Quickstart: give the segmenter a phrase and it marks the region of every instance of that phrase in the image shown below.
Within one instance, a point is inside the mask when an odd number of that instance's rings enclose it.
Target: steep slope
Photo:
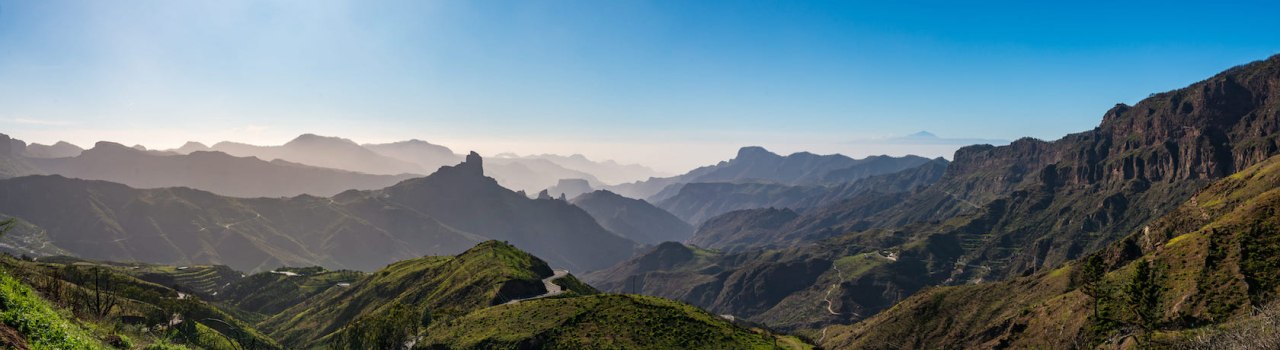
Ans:
[[[391,175],[406,174],[424,174],[430,172],[415,164],[380,155],[350,140],[334,137],[328,137],[311,134],[303,134],[283,145],[277,146],[260,146],[229,142],[220,142],[212,146],[211,150],[242,157],[255,157],[266,160],[274,160],[278,159],[307,165],[373,174]]]
[[[644,280],[646,293],[686,301],[719,312],[728,312],[779,327],[815,328],[826,324],[847,324],[865,318],[928,285],[978,283],[1004,280],[1064,262],[1108,245],[1170,211],[1215,178],[1256,163],[1280,150],[1275,144],[1280,123],[1280,56],[1232,69],[1184,89],[1154,95],[1133,107],[1119,106],[1108,112],[1099,128],[1051,142],[1023,139],[1003,147],[973,146],[960,149],[941,180],[867,219],[869,227],[890,227],[908,222],[918,222],[894,229],[860,230],[834,220],[813,237],[833,237],[813,245],[777,251],[744,251],[686,266],[683,271],[654,270],[632,277],[633,265],[654,258],[645,254],[586,278],[603,289],[617,288],[632,278]],[[775,284],[765,270],[798,268],[787,275],[796,280],[756,300],[722,297],[744,293],[742,287]],[[836,307],[824,320],[798,307],[812,305],[815,297]],[[837,261],[856,262],[889,261],[884,263],[827,269]]]
[[[45,145],[34,143],[26,145],[25,149],[20,156],[31,158],[53,158],[74,157],[79,155],[84,149],[64,141],[60,141],[52,145]]]
[[[250,157],[235,157],[219,152],[198,151],[185,155],[161,156],[107,142],[99,142],[95,147],[74,157],[50,159],[31,159],[27,161],[43,172],[81,179],[111,181],[139,188],[189,187],[235,197],[277,197],[307,194],[328,197],[349,189],[367,190],[387,187],[412,176],[410,175],[374,175],[300,165],[277,160],[269,162]]]
[[[508,241],[522,249],[546,258],[553,266],[574,271],[593,270],[605,268],[633,254],[636,243],[603,228],[585,211],[564,201],[531,199],[498,185],[493,178],[485,177],[481,157],[473,151],[462,164],[451,167],[444,167],[427,177],[407,180],[380,192],[389,200],[415,211],[429,215],[454,228],[493,239]]]
[[[652,245],[668,241],[682,241],[689,238],[693,233],[693,227],[673,215],[642,200],[627,198],[605,190],[582,194],[572,199],[570,203],[581,208],[598,221],[604,228],[642,244]]]
[[[1172,212],[1095,253],[1108,269],[1100,284],[1114,289],[1128,281],[1137,264],[1153,263],[1160,275],[1159,306],[1160,330],[1169,332],[1212,324],[1249,311],[1250,307],[1269,303],[1280,290],[1280,255],[1275,254],[1280,240],[1280,217],[1274,209],[1280,204],[1280,157],[1276,157],[1208,186]],[[1129,333],[1115,324],[1093,319],[1093,301],[1073,282],[1083,263],[1078,260],[1027,277],[975,286],[941,287],[924,290],[893,309],[852,326],[829,328],[830,341],[825,345],[832,348],[876,348],[890,339],[902,346],[918,348],[946,347],[1052,347],[1056,344],[1078,344],[1089,348],[1107,338],[1120,338]],[[1116,296],[1102,303],[1101,315],[1112,321],[1131,322],[1135,320]]]
[[[329,335],[339,330],[359,314],[375,314],[397,302],[421,308],[449,310],[461,314],[502,303],[511,298],[541,294],[547,292],[540,279],[552,276],[553,272],[546,263],[534,256],[497,241],[486,241],[456,256],[433,256],[397,262],[363,278],[347,287],[335,287],[285,310],[262,323],[258,326],[282,344],[294,344],[299,350],[321,346]]]
[[[736,210],[768,208],[789,208],[792,204],[807,198],[821,195],[827,191],[827,187],[795,185],[769,182],[711,182],[709,183],[691,183],[683,185],[676,195],[660,201],[656,205],[694,226],[700,226],[709,219]]]
[[[704,247],[734,251],[757,248],[770,248],[787,247],[805,244],[840,233],[861,230],[871,227],[867,219],[900,203],[918,189],[938,181],[946,168],[947,160],[936,159],[920,166],[894,173],[874,176],[846,183],[804,191],[794,189],[777,196],[766,208],[735,211],[714,217],[702,223],[689,243]],[[793,209],[783,216],[772,207]],[[662,204],[671,205],[684,196],[677,196]],[[745,201],[737,203],[723,201],[732,206],[747,206]],[[696,189],[698,184],[691,184],[687,188]],[[792,192],[802,194],[787,196]]]

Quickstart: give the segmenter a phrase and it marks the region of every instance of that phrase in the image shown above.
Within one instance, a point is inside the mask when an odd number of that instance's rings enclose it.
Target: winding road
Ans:
[[[836,270],[840,281],[833,284],[826,294],[823,299],[827,304],[827,309],[830,314],[835,315],[840,315],[840,313],[835,312],[833,309],[833,305],[830,299],[830,293],[836,289],[839,285],[845,282],[842,272],[836,265],[831,266]],[[825,338],[827,333],[827,327],[823,327],[822,332],[822,337],[817,341],[820,345]]]
[[[564,270],[553,270],[553,276],[542,279],[547,292],[543,294],[535,296],[524,298],[513,299],[503,304],[511,304],[523,301],[544,298],[562,294],[565,290],[560,286],[551,282],[554,280],[567,276],[570,271]]]

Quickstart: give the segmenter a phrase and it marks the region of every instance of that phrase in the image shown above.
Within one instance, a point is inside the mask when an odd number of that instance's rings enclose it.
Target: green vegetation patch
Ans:
[[[29,347],[34,350],[55,349],[67,350],[78,349],[107,349],[84,329],[60,315],[48,302],[42,299],[28,286],[21,283],[6,272],[0,271],[0,321],[26,338]]]
[[[654,297],[618,294],[602,294],[573,298],[536,300],[484,309],[454,320],[436,324],[429,328],[416,348],[479,349],[521,349],[533,346],[544,349],[613,349],[636,348],[723,349],[774,349],[775,340],[773,336],[740,327],[690,305]]]

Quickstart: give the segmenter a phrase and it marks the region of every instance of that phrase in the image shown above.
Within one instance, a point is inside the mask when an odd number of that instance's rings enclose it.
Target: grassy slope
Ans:
[[[740,327],[690,305],[654,297],[617,294],[601,294],[571,298],[536,300],[487,308],[445,323],[433,325],[418,344],[418,348],[445,349],[521,349],[533,347],[544,349],[610,349],[633,348],[726,349],[774,349],[774,336]],[[778,344],[807,348],[793,339],[782,337]]]
[[[542,260],[498,241],[487,241],[457,256],[447,257],[428,257],[398,262],[361,279],[348,288],[331,289],[280,313],[262,323],[260,327],[282,343],[294,345],[299,348],[312,348],[323,344],[322,339],[332,334],[358,315],[376,313],[397,301],[418,307],[436,308],[454,308],[464,313],[499,303],[504,299],[546,292],[540,279],[553,273]]]
[[[200,330],[215,331],[224,334],[243,334],[246,339],[251,339],[265,349],[277,349],[282,348],[265,335],[254,329],[249,322],[236,317],[237,311],[227,312],[211,304],[200,302],[192,310],[190,319],[195,321],[191,328],[178,327],[182,330],[172,336],[183,339],[207,349],[215,349],[230,348],[226,341],[215,335],[211,336],[196,337]],[[111,268],[111,278],[115,283],[114,291],[122,294],[122,302],[109,316],[109,320],[122,315],[133,316],[145,316],[160,308],[161,297],[176,295],[169,287],[141,280]],[[3,262],[5,269],[26,279],[46,282],[51,280],[49,276],[58,276],[66,265],[62,264],[42,262],[38,263],[20,261],[7,257]],[[82,287],[66,282],[64,288],[77,289]],[[83,261],[75,264],[83,269],[88,269]],[[116,327],[107,323],[107,327]]]
[[[1153,261],[1164,270],[1162,301],[1164,319],[1171,331],[1225,320],[1276,294],[1280,279],[1279,231],[1267,228],[1280,223],[1276,214],[1280,204],[1280,158],[1273,158],[1209,186],[1169,214],[1097,253],[1113,266],[1104,284],[1113,288],[1122,284],[1131,273],[1134,262]],[[893,344],[917,348],[962,346],[1054,347],[1076,342],[1092,312],[1090,299],[1071,287],[1070,278],[1079,264],[1073,262],[1028,277],[974,286],[944,287],[926,289],[891,309],[856,325],[832,327],[828,332],[833,335],[826,345],[835,348],[875,348]],[[1127,315],[1119,310],[1116,318],[1124,319]]]
[[[271,315],[278,313],[306,299],[321,293],[342,283],[352,283],[366,274],[352,271],[324,272],[292,276],[273,272],[263,272],[249,276],[230,285],[219,294],[219,298],[238,308],[246,311]]]
[[[105,349],[109,348],[92,335],[90,331],[71,321],[40,297],[28,286],[22,283],[6,272],[0,272],[0,323],[12,329],[25,338],[26,345],[35,350],[54,349]]]

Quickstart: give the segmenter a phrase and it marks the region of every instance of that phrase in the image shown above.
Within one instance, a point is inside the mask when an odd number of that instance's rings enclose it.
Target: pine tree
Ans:
[[[1158,273],[1149,261],[1140,261],[1129,281],[1124,287],[1125,301],[1134,318],[1134,323],[1140,327],[1143,332],[1143,340],[1149,340],[1150,331],[1154,329],[1160,318],[1160,306],[1159,299],[1161,287],[1158,282]]]
[[[1099,310],[1101,301],[1108,296],[1102,285],[1102,281],[1107,269],[1102,259],[1097,255],[1091,255],[1086,258],[1079,274],[1077,282],[1082,293],[1093,299],[1094,318],[1099,320],[1100,316]]]

